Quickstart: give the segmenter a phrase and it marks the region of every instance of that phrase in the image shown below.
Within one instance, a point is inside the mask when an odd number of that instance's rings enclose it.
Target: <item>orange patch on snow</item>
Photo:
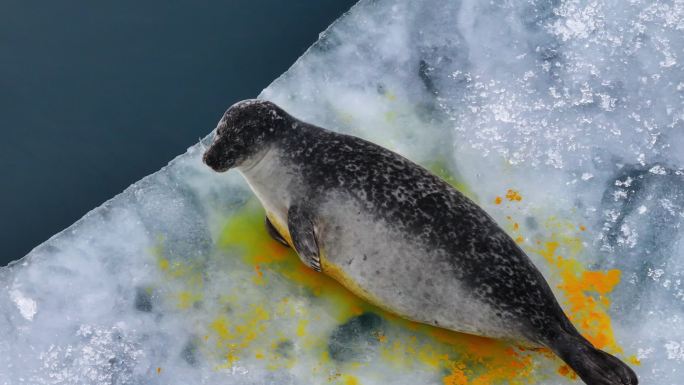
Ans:
[[[512,202],[514,201],[518,201],[518,202],[522,200],[522,196],[520,195],[518,191],[512,189],[508,189],[506,194],[505,196],[508,200]]]
[[[620,281],[621,272],[615,269],[604,271],[591,271],[587,269],[577,260],[566,258],[557,254],[559,243],[555,241],[545,242],[543,249],[537,251],[554,269],[562,281],[557,286],[564,293],[569,312],[568,317],[580,330],[587,339],[599,349],[609,349],[615,352],[623,351],[616,343],[610,318],[607,312],[610,302],[607,296]]]

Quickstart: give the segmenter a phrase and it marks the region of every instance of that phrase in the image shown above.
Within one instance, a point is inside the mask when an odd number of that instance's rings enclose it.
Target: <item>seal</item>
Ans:
[[[298,120],[273,103],[261,100],[246,100],[230,107],[219,122],[212,145],[204,154],[203,161],[218,173],[237,167],[265,208],[267,229],[276,240],[295,249],[304,264],[335,279],[362,298],[404,318],[456,331],[496,338],[510,339],[548,347],[570,366],[589,385],[633,385],[638,383],[635,373],[616,357],[597,349],[580,334],[563,312],[546,281],[527,256],[485,211],[450,185],[424,168],[385,148],[356,137],[337,133]]]

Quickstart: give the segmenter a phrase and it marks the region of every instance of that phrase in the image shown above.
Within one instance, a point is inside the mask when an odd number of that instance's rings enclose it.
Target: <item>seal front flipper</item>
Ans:
[[[302,206],[292,205],[288,211],[288,229],[295,249],[303,263],[316,271],[321,272],[320,254],[313,221],[309,211]]]
[[[281,235],[269,219],[268,217],[265,217],[265,226],[268,233],[273,239],[286,247],[290,248],[290,246],[283,236]]]

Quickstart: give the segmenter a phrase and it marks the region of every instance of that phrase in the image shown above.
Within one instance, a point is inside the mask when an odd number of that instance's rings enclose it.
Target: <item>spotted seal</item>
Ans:
[[[635,373],[617,358],[596,348],[578,332],[561,309],[546,281],[527,256],[484,210],[447,183],[424,168],[385,148],[356,137],[333,132],[298,120],[270,101],[249,100],[232,105],[219,122],[212,145],[204,154],[204,162],[218,173],[237,167],[265,208],[267,229],[277,240],[294,248],[304,264],[337,280],[357,295],[391,312],[411,320],[457,331],[490,337],[517,340],[548,347],[576,371],[585,383],[592,385],[633,385],[638,383]]]

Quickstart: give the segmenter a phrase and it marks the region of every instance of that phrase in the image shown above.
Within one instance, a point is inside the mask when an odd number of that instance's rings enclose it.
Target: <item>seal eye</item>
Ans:
[[[215,137],[223,136],[224,135],[227,128],[227,123],[224,118],[223,120],[220,120],[215,131]]]

